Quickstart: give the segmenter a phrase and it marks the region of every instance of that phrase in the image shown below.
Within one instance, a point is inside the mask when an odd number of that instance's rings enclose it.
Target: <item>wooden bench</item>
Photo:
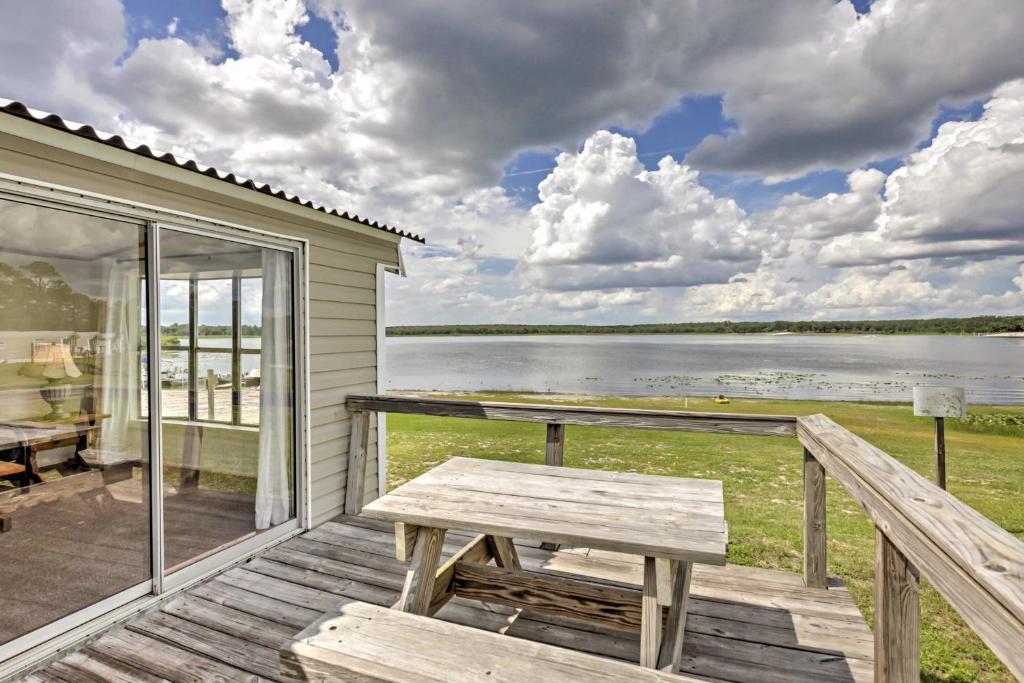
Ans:
[[[10,477],[24,472],[25,469],[23,465],[16,463],[4,461],[0,461],[0,478]]]
[[[316,681],[393,681],[397,682],[542,681],[618,681],[694,683],[702,679],[643,668],[638,665],[486,631],[357,601],[348,601],[341,606],[340,613],[327,613],[296,636],[295,641],[280,651],[282,673],[301,680]]]

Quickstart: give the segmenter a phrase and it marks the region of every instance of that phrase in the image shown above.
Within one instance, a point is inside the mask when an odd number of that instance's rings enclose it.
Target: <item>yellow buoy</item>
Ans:
[[[718,395],[713,401],[714,403],[719,404],[729,404],[731,400],[723,395]]]

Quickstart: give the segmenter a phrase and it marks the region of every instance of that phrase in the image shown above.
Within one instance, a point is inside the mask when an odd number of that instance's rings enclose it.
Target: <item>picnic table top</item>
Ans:
[[[519,539],[552,542],[641,555],[720,565],[725,564],[727,537],[721,481],[614,472],[456,457],[399,487],[362,508],[365,517],[437,528],[466,530]]]

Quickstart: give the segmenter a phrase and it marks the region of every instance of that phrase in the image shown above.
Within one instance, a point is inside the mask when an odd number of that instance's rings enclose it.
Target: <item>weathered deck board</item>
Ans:
[[[225,680],[242,680],[252,675],[228,665],[224,662],[207,658],[163,641],[122,628],[108,632],[85,648],[87,652],[100,654],[156,677],[174,681],[215,679],[219,677]]]
[[[130,621],[127,626],[129,630],[160,640],[177,647],[184,651],[211,659],[269,680],[284,681],[293,680],[280,674],[277,650],[254,641],[228,634],[232,624],[225,625],[218,620],[214,629],[187,619],[176,617],[161,610]],[[283,642],[274,644],[279,647]]]
[[[79,651],[71,654],[58,661],[52,663],[47,667],[66,681],[80,681],[84,683],[160,683],[167,680],[94,653],[89,653],[85,651]]]
[[[232,569],[162,605],[160,610],[139,617],[36,672],[35,681],[100,680],[209,680],[218,675],[229,681],[256,677],[283,681],[275,649],[328,612],[350,599],[388,607],[399,598],[407,565],[396,560],[393,525],[373,520],[343,517],[284,543],[248,563]],[[712,567],[694,566],[680,671],[712,680],[771,682],[866,681],[873,680],[873,637],[847,591],[833,581],[831,590],[804,588],[801,575],[729,565]],[[439,610],[435,617],[466,626],[631,662],[639,660],[640,635],[604,627],[455,597]],[[573,547],[549,553],[534,543],[517,543],[516,548],[525,570],[570,572],[613,586],[639,588],[643,577],[642,557]],[[448,533],[441,554],[447,559],[475,536],[454,530]]]

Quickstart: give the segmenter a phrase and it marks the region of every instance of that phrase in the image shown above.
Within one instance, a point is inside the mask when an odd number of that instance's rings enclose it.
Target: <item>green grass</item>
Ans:
[[[801,447],[794,439],[569,426],[566,430],[565,466],[721,479],[724,484],[730,539],[728,562],[797,572],[801,569],[802,501]],[[393,487],[456,455],[526,462],[544,462],[544,425],[392,414],[388,419],[389,484]],[[951,420],[947,422],[947,474],[949,491],[1018,537],[1024,539],[1024,437],[1000,429],[998,420],[990,431],[980,422],[965,428]],[[723,407],[707,399],[689,399],[689,410],[792,414],[824,413],[922,474],[932,477],[934,458],[932,420],[913,417],[910,405],[738,399]],[[921,647],[923,680],[941,681],[1013,681],[1013,677],[927,581],[922,581]],[[870,624],[872,617],[874,529],[862,510],[831,478],[828,483],[828,571],[844,580]],[[488,393],[471,395],[473,399],[681,410],[682,400],[669,398],[591,398],[559,401],[548,396]],[[975,406],[970,412],[1024,415],[1024,408]]]

